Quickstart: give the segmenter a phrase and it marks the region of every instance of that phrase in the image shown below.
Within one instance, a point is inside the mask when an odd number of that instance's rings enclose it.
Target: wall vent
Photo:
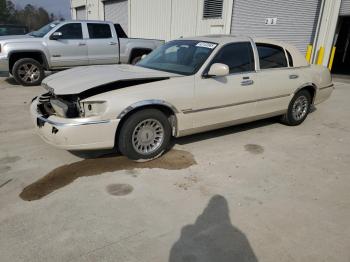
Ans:
[[[222,18],[223,8],[223,0],[204,0],[203,18],[206,19],[220,19]]]

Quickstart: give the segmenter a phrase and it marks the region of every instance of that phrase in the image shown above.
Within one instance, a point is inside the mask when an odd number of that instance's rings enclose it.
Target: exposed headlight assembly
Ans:
[[[105,112],[107,108],[107,104],[106,101],[84,101],[86,102],[81,102],[82,106],[82,112],[83,116],[88,117],[100,115]]]

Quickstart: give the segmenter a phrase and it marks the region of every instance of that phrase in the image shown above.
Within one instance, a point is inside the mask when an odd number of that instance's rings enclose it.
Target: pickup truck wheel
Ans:
[[[168,119],[161,111],[154,109],[145,109],[132,114],[124,123],[120,131],[118,139],[118,146],[121,153],[130,159],[139,161],[150,160],[158,157],[166,151],[171,137],[171,128]]]
[[[30,58],[24,58],[17,61],[16,61],[13,67],[12,73],[16,81],[24,86],[31,86],[40,85],[44,77],[44,71],[43,67],[39,62],[34,59]]]
[[[291,126],[295,126],[301,124],[306,118],[310,110],[311,102],[311,96],[309,92],[305,90],[301,90],[294,96],[289,105],[287,113],[283,115],[281,121],[285,124]]]
[[[138,56],[134,57],[131,61],[131,64],[134,65],[136,64],[141,60],[142,56]]]

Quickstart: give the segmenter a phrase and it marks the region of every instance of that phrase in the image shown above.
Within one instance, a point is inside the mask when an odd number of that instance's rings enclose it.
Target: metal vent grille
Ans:
[[[218,19],[222,18],[223,8],[223,0],[204,0],[203,18],[210,19]]]

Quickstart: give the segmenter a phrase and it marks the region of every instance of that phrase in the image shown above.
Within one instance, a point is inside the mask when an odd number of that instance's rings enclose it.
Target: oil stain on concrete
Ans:
[[[133,191],[133,187],[131,185],[127,184],[111,184],[107,186],[106,189],[109,194],[116,196],[123,196],[129,194]]]
[[[264,152],[264,148],[260,145],[254,144],[248,144],[244,146],[246,151],[247,151],[253,154],[262,154]]]
[[[196,162],[192,154],[188,152],[180,150],[172,150],[160,158],[146,162],[138,162],[132,161],[122,156],[105,157],[94,159],[87,159],[67,165],[59,167],[53,170],[47,175],[26,187],[22,191],[19,196],[24,200],[29,201],[41,199],[52,192],[61,188],[71,183],[80,177],[84,177],[100,175],[106,172],[111,172],[123,170],[131,170],[141,168],[147,168],[151,169],[156,168],[172,170],[176,170],[185,169],[197,163]]]

